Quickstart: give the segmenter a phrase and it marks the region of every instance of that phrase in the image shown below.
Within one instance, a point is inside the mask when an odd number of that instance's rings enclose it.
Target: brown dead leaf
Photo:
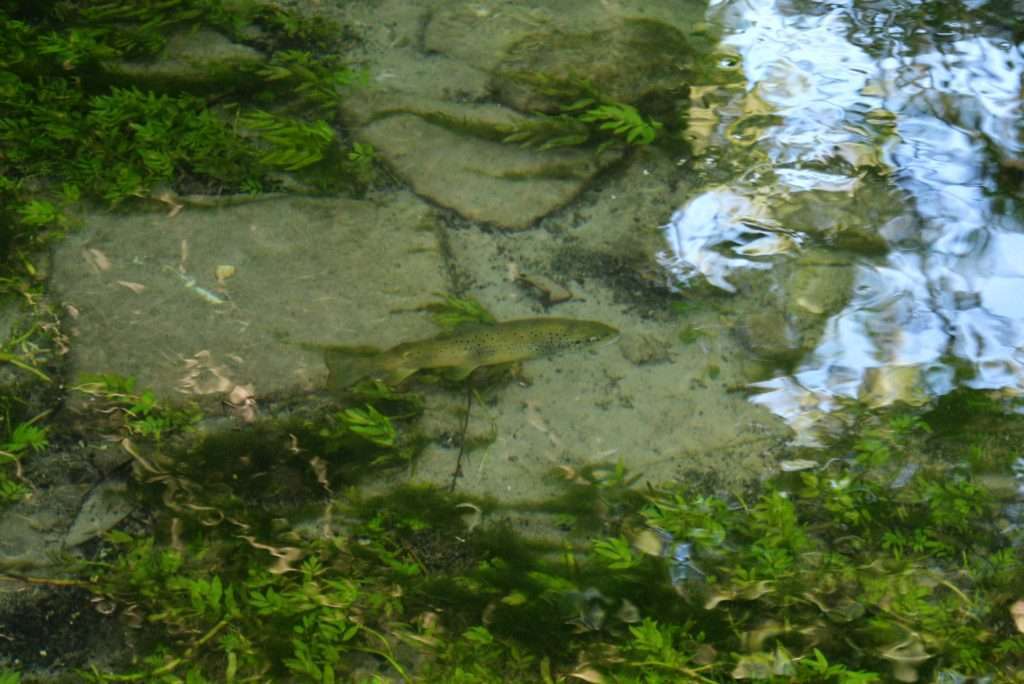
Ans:
[[[570,300],[573,296],[569,289],[553,280],[544,276],[519,273],[516,281],[532,289],[536,292],[543,303],[548,306]]]
[[[649,528],[644,528],[635,533],[630,540],[633,548],[647,555],[658,557],[662,556],[665,551],[665,538]]]
[[[592,667],[588,666],[584,666],[569,674],[569,677],[577,679],[594,684],[602,684],[605,680],[604,676],[598,671]]]
[[[171,191],[165,191],[155,196],[155,199],[169,206],[168,218],[173,218],[184,208],[183,204],[177,202],[178,197],[177,194]]]
[[[327,474],[327,462],[319,457],[317,456],[309,460],[310,467],[313,471],[318,483],[327,491],[331,491]]]
[[[301,549],[294,547],[277,547],[257,542],[254,536],[238,535],[243,539],[247,541],[252,547],[267,551],[278,560],[268,571],[273,574],[283,574],[289,572],[299,572],[298,568],[293,567],[293,564],[304,557],[304,553]]]
[[[139,283],[128,281],[119,280],[115,282],[121,286],[125,287],[137,294],[141,294],[145,289],[145,285]]]
[[[250,384],[248,385],[236,385],[230,392],[226,401],[230,409],[231,413],[245,422],[254,422],[257,412],[257,405],[254,393],[254,386]]]
[[[250,384],[248,385],[236,385],[229,394],[228,401],[236,405],[242,405],[246,402],[254,398],[254,386]]]
[[[1010,614],[1014,621],[1015,626],[1018,632],[1024,633],[1024,600],[1017,600],[1010,608]]]
[[[218,265],[215,269],[215,278],[219,285],[225,285],[226,280],[234,276],[236,272],[236,267],[232,265]]]
[[[932,657],[926,650],[920,636],[913,634],[902,642],[892,645],[880,653],[881,657],[889,660],[892,666],[893,678],[900,682],[916,682],[919,678],[918,667]]]
[[[89,248],[84,253],[87,262],[93,266],[98,270],[102,272],[109,271],[112,266],[110,259],[101,251],[95,248]]]
[[[194,354],[192,358],[184,359],[185,374],[178,382],[178,391],[187,394],[197,394],[202,395],[214,393],[229,393],[238,385],[227,375],[227,368],[215,364],[212,356],[207,349]],[[253,400],[253,412],[256,404]]]

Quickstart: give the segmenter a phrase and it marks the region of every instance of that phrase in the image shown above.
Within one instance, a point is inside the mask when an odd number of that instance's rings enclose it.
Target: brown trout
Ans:
[[[328,389],[343,391],[362,379],[377,379],[395,386],[421,369],[451,369],[456,378],[466,378],[475,368],[514,362],[545,356],[609,338],[619,333],[616,329],[600,322],[559,318],[535,318],[506,321],[491,325],[473,325],[429,339],[403,343],[384,351],[365,348],[330,347],[324,350],[326,364],[329,370]]]

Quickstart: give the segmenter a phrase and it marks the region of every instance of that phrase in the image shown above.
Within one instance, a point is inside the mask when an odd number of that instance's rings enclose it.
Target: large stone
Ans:
[[[680,30],[666,23],[644,18],[626,18],[609,27],[584,33],[555,30],[529,34],[509,47],[506,56],[496,67],[493,84],[500,100],[521,111],[557,111],[565,101],[548,95],[544,84],[532,81],[538,76],[564,81],[573,80],[590,82],[598,92],[618,102],[633,103],[652,97],[678,97],[686,95],[688,82],[694,77],[687,65],[694,60],[694,49]]]
[[[233,42],[225,36],[211,29],[198,28],[176,33],[170,36],[164,49],[156,58],[149,60],[128,60],[103,62],[101,66],[108,76],[146,88],[165,90],[183,89],[203,92],[257,80],[254,69],[266,61],[265,55],[253,48]]]
[[[586,34],[609,29],[609,22],[620,22],[625,18],[655,21],[695,35],[703,35],[709,27],[704,21],[708,3],[703,0],[616,0],[613,8],[604,3],[583,3],[572,0],[551,0],[541,3],[523,3],[518,0],[507,0],[486,4],[448,2],[430,12],[423,34],[423,46],[428,52],[444,55],[486,71],[493,70],[508,54],[509,48],[530,36],[552,35],[556,41],[549,46],[557,51],[557,40],[567,34]],[[644,51],[652,46],[643,46]]]
[[[573,150],[565,149],[541,151],[526,149],[435,124],[413,114],[397,114],[376,121],[360,130],[359,136],[374,146],[381,157],[418,193],[443,206],[453,209],[465,218],[509,229],[526,229],[537,220],[571,201],[597,172],[619,157],[613,154],[597,155],[591,150]]]
[[[73,517],[88,489],[88,484],[75,484],[63,483],[49,486],[45,491],[4,510],[0,517],[0,572],[33,570],[49,566],[63,549],[62,545],[68,525],[69,518]]]
[[[787,192],[774,202],[773,212],[779,223],[788,229],[805,233],[824,244],[868,255],[886,254],[890,245],[880,229],[905,213],[903,192],[886,186],[889,181],[882,177],[865,174],[850,183],[848,188],[801,190]]]
[[[434,300],[436,292],[448,290],[439,242],[428,208],[409,194],[399,194],[387,204],[350,200],[298,198],[262,201],[223,209],[186,209],[173,218],[162,213],[94,215],[86,219],[86,227],[57,248],[51,285],[69,313],[72,373],[112,373],[137,377],[139,388],[152,388],[162,397],[197,395],[220,399],[235,386],[253,384],[257,395],[322,387],[327,376],[320,353],[301,347],[300,343],[389,345],[434,333],[435,329],[418,307]],[[219,284],[216,275],[221,266],[235,267],[235,275],[223,280]]]

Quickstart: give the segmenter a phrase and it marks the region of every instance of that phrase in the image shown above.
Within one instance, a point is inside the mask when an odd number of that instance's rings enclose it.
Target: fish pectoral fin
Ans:
[[[419,369],[414,367],[398,366],[399,367],[389,369],[383,381],[392,386],[396,386],[400,384],[409,377],[417,372]]]

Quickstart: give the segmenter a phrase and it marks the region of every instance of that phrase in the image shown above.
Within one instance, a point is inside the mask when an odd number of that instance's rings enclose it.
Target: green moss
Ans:
[[[545,511],[563,513],[578,529],[563,544],[521,537],[505,525],[485,522],[505,509],[532,507],[458,498],[428,487],[404,488],[371,499],[348,494],[341,514],[303,528],[254,502],[267,502],[244,483],[264,477],[277,482],[284,463],[306,467],[260,430],[241,442],[208,442],[195,455],[176,458],[196,468],[178,471],[177,482],[191,497],[174,548],[116,533],[109,540],[121,551],[116,558],[91,569],[93,591],[139,607],[162,632],[154,638],[162,647],[125,677],[139,679],[192,672],[211,681],[240,680],[259,671],[306,681],[366,677],[366,653],[379,673],[411,681],[552,681],[585,671],[623,682],[728,681],[738,677],[797,682],[870,682],[901,677],[990,676],[1016,682],[1024,644],[1005,620],[1006,607],[1024,591],[1017,535],[1004,529],[999,504],[969,473],[922,460],[932,437],[923,421],[899,416],[884,420],[866,416],[851,458],[832,459],[817,469],[786,475],[743,497],[701,494],[679,484],[637,493],[622,466],[575,473],[564,499],[544,502]],[[324,455],[311,430],[295,433],[307,458]],[[328,459],[327,473],[346,458],[344,449]],[[225,514],[211,525],[207,504]],[[310,534],[330,523],[333,535]],[[394,648],[400,641],[419,655]]]
[[[193,194],[251,193],[280,188],[279,171],[301,172],[300,182],[335,192],[361,194],[374,179],[373,148],[354,145],[336,131],[336,105],[343,93],[363,82],[366,75],[350,66],[326,35],[334,31],[330,23],[302,19],[278,7],[246,2],[230,4],[217,0],[165,0],[141,3],[112,0],[105,2],[20,3],[0,14],[0,125],[0,143],[4,148],[0,169],[0,254],[10,274],[25,274],[18,264],[73,223],[74,208],[80,201],[98,201],[113,206],[150,201],[162,193]],[[259,42],[270,58],[252,74],[265,85],[256,92],[220,92],[207,96],[178,92],[152,92],[129,82],[113,85],[102,62],[156,55],[174,30],[210,25],[240,41],[249,22],[266,28]],[[323,52],[314,55],[302,40],[313,41]]]

